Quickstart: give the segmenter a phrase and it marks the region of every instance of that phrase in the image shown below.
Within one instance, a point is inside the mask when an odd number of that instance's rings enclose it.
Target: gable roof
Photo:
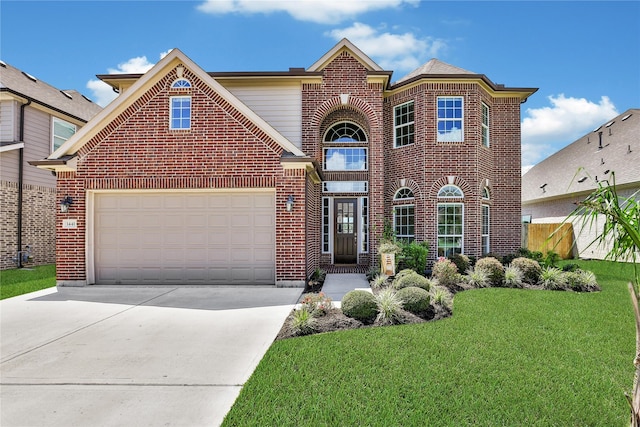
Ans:
[[[146,73],[136,80],[130,88],[113,101],[87,124],[47,158],[49,161],[63,158],[64,156],[73,155],[85,144],[128,107],[140,96],[156,83],[170,71],[180,64],[187,68],[208,85],[219,95],[250,120],[278,144],[287,152],[297,156],[305,156],[298,148],[255,113],[178,49],[174,49],[163,58]],[[31,163],[46,168],[46,162],[39,161]],[[53,166],[52,162],[48,163]]]
[[[102,110],[102,108],[75,90],[61,90],[54,87],[45,82],[0,60],[0,92],[10,94],[15,97],[33,101],[43,107],[82,122],[86,122]]]
[[[380,72],[384,70],[369,57],[346,38],[344,38],[306,70],[311,72],[320,71],[328,65],[335,58],[344,51],[348,51],[369,71],[376,71]]]
[[[536,165],[522,176],[522,203],[527,204],[556,199],[584,193],[589,193],[597,188],[597,180],[609,179],[611,170],[615,173],[616,187],[640,186],[640,128],[640,109],[630,109],[606,122]]]

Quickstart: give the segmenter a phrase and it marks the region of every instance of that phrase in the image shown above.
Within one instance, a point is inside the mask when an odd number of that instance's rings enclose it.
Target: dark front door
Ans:
[[[334,211],[335,215],[334,222],[335,226],[334,233],[334,262],[344,264],[353,264],[357,263],[357,206],[356,199],[334,199]]]

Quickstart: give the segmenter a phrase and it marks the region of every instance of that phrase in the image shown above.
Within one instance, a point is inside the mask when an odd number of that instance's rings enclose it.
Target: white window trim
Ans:
[[[52,116],[51,127],[51,137],[50,144],[51,152],[53,152],[58,148],[55,148],[55,137],[56,139],[55,130],[55,126],[56,122],[63,123],[61,124],[72,126],[74,129],[74,135],[77,131],[77,126],[74,124],[70,122],[64,120],[57,117]],[[64,145],[64,144],[68,139],[67,137],[60,146]],[[60,137],[60,139],[65,139],[61,137]]]
[[[368,197],[364,196],[358,198],[358,211],[360,222],[359,230],[358,235],[358,253],[364,254],[369,253],[370,242],[369,227],[369,218],[368,214],[370,209]],[[364,238],[365,232],[367,236],[367,241],[366,239],[367,246],[366,250],[363,250],[362,246],[365,242]],[[364,210],[364,201],[367,200],[367,215],[365,216],[363,212]]]
[[[323,162],[322,168],[323,166],[323,171],[336,172],[349,172],[368,171],[369,156],[367,147],[355,146],[357,147],[340,147],[342,146],[334,147],[323,147]],[[351,149],[364,150],[365,154],[365,169],[326,169],[326,152],[330,149]]]
[[[394,237],[402,239],[409,238],[413,240],[411,241],[415,241],[415,233],[416,221],[415,204],[413,203],[410,203],[406,204],[402,204],[394,205],[393,208],[393,227]],[[396,232],[396,213],[398,208],[403,208],[405,207],[413,207],[414,209],[414,222],[413,220],[414,234],[412,235],[397,235]]]
[[[192,88],[192,86],[191,82],[187,79],[183,77],[177,79],[173,81],[171,85],[171,89],[178,90],[187,90]],[[189,85],[187,86],[175,86],[180,82],[185,82]]]
[[[446,237],[461,237],[461,245],[460,249],[462,254],[464,254],[465,238],[464,234],[465,222],[465,208],[464,203],[460,202],[452,202],[448,203],[437,203],[436,215],[440,206],[450,206],[452,205],[457,206],[461,206],[461,216],[462,234],[458,235],[459,234],[453,234],[441,235],[439,232],[439,227],[440,223],[436,218],[437,235],[436,242],[436,255],[439,249],[438,243],[441,236]]]
[[[490,107],[482,101],[481,106],[481,127],[482,131],[481,140],[481,144],[489,149],[490,145]],[[487,113],[486,119],[487,121],[485,124],[484,117],[484,110],[486,107]],[[484,142],[484,134],[486,130],[486,145]]]
[[[415,196],[412,190],[408,187],[401,187],[395,192],[393,200],[396,201],[415,200]],[[398,197],[398,195],[403,189],[406,189],[410,191],[412,196],[410,197],[401,197],[403,198]]]
[[[177,96],[171,96],[169,100],[169,130],[190,130],[192,127],[192,112],[193,108],[192,97],[189,95],[181,95]],[[173,127],[173,101],[176,99],[189,99],[190,104],[189,113],[190,111],[189,120],[189,127]]]
[[[368,144],[368,135],[360,125],[352,121],[347,120],[343,120],[335,123],[328,127],[323,136],[322,140],[323,144],[338,144],[336,145],[345,144]],[[327,136],[332,129],[337,126],[345,123],[350,124],[355,126],[363,133],[365,137],[365,141],[326,141]]]
[[[326,254],[333,254],[333,197],[322,197],[322,217],[321,224],[322,228],[321,239],[321,253]],[[328,224],[328,250],[325,251],[324,246],[324,226]],[[328,204],[328,211],[327,224],[325,224],[324,206],[325,200]]]
[[[413,100],[400,104],[394,107],[393,119],[394,123],[393,132],[393,142],[394,140],[393,147],[394,149],[401,148],[415,144],[415,104]],[[414,120],[405,124],[400,125],[396,125],[396,111],[400,108],[409,104],[414,104],[414,110],[413,112],[414,116]],[[412,123],[414,126],[413,142],[403,145],[398,145],[397,140],[396,131],[398,128],[407,127],[411,125]]]
[[[436,102],[436,117],[437,121],[436,128],[436,141],[446,143],[457,143],[464,142],[464,138],[465,116],[464,112],[465,106],[465,101],[464,96],[460,95],[444,95],[442,96],[438,96]],[[462,117],[458,119],[448,118],[442,118],[438,117],[438,113],[439,109],[438,104],[440,100],[447,98],[460,98],[461,102],[461,107]],[[438,129],[438,124],[441,122],[454,121],[452,120],[461,121],[460,136],[461,136],[460,140],[453,141],[445,140],[447,139],[442,140],[441,135]],[[447,133],[442,136],[448,135]]]
[[[490,245],[491,226],[490,221],[491,217],[490,206],[486,204],[482,204],[481,207],[481,249],[482,255],[486,255],[486,254],[490,253],[491,243]],[[487,234],[484,233],[484,226],[483,222],[484,216],[484,211],[486,207],[487,223]],[[482,243],[482,239],[486,237],[487,241],[486,248]]]
[[[446,184],[438,190],[437,197],[441,199],[463,199],[464,197],[464,193],[461,188],[456,185],[452,184]],[[443,191],[443,189],[447,187],[453,187],[460,191],[460,196],[443,195],[439,194]]]

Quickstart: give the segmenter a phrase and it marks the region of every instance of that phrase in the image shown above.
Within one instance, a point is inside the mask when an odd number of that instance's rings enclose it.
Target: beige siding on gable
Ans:
[[[18,141],[18,125],[17,112],[18,108],[15,101],[2,101],[0,104],[0,141],[5,142]]]
[[[268,87],[258,86],[236,86],[231,84],[225,85],[226,88],[245,104],[297,147],[301,149],[301,113],[302,99],[301,88],[299,84],[291,85],[280,85]]]
[[[39,169],[26,163],[31,160],[40,160],[49,156],[51,152],[51,116],[44,112],[28,106],[25,110],[25,117],[24,140],[25,145],[24,152],[24,183],[27,184],[48,187],[55,187],[56,183],[55,178],[50,171]]]

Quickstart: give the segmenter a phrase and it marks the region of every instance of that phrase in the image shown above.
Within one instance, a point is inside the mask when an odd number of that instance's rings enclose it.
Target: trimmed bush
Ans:
[[[536,261],[532,259],[523,257],[520,257],[513,260],[510,265],[518,269],[523,275],[523,282],[532,285],[538,284],[542,270],[540,264]]]
[[[563,273],[564,281],[569,289],[573,290],[577,292],[588,292],[599,291],[600,289],[597,283],[596,276],[590,271],[586,271],[578,269],[578,270],[566,272]]]
[[[456,266],[451,260],[444,258],[439,258],[437,262],[434,264],[433,271],[433,277],[437,279],[439,285],[449,287],[454,287],[458,286],[463,279],[461,274],[459,274]]]
[[[484,271],[488,278],[491,286],[499,287],[503,285],[504,277],[504,268],[500,261],[493,257],[485,257],[478,260],[474,269]]]
[[[523,275],[521,271],[517,268],[512,266],[505,267],[504,276],[504,286],[511,288],[521,288],[523,285]]]
[[[470,258],[466,255],[462,254],[454,254],[448,258],[456,265],[459,274],[464,274],[468,271],[471,266],[471,262]]]
[[[376,319],[376,323],[383,325],[391,325],[401,323],[401,319],[400,315],[402,310],[403,302],[392,288],[386,288],[374,296],[375,302],[378,312]]]
[[[399,258],[399,262],[402,267],[413,270],[420,274],[424,274],[426,267],[427,258],[429,249],[428,242],[410,242],[410,243],[401,243],[402,250]]]
[[[373,322],[377,314],[377,307],[374,295],[372,293],[362,290],[353,290],[345,294],[341,302],[341,311],[347,316],[365,323],[369,323]]]
[[[409,273],[404,273],[400,275],[397,275],[392,284],[393,288],[399,290],[408,287],[417,287],[423,289],[428,292],[432,285],[431,281],[428,279],[409,269]]]
[[[397,296],[402,300],[402,308],[405,310],[417,315],[420,315],[426,312],[430,306],[430,295],[428,291],[417,287],[408,287],[401,289],[397,292]]]

